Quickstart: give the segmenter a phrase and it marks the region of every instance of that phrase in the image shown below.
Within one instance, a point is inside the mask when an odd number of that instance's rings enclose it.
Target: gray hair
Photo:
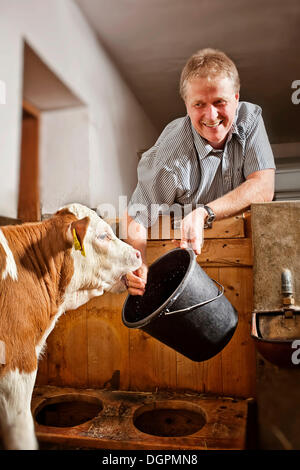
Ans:
[[[240,89],[240,81],[237,69],[233,61],[223,52],[219,50],[210,48],[206,48],[200,50],[191,56],[186,63],[182,71],[180,81],[180,94],[184,101],[186,97],[186,88],[187,82],[194,78],[205,78],[226,77],[231,78],[235,92],[238,93]]]

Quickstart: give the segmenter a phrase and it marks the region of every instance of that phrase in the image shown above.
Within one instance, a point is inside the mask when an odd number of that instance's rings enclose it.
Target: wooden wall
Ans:
[[[252,276],[252,255],[250,221],[249,213],[213,224],[215,228],[205,231],[206,240],[201,254],[197,260],[209,276],[221,282],[225,287],[225,295],[238,311],[239,321],[237,329],[230,343],[215,357],[202,363],[196,363],[186,358],[140,330],[130,330],[123,325],[121,317],[122,306],[128,294],[114,295],[107,293],[76,310],[62,316],[48,339],[48,346],[43,359],[40,362],[37,383],[61,386],[105,388],[140,391],[153,391],[159,389],[187,390],[231,396],[244,397],[255,396],[255,382],[256,370],[254,345],[250,336],[251,322],[253,281]],[[175,246],[170,240],[148,240],[148,260],[150,264],[161,255]],[[176,230],[172,236],[178,237]]]

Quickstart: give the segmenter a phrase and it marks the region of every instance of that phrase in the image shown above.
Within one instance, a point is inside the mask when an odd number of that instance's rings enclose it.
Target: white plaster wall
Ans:
[[[274,155],[277,168],[275,178],[275,199],[278,200],[300,199],[300,142],[291,142],[293,143],[272,144],[272,148]]]
[[[88,114],[86,108],[79,107],[70,109],[45,112],[42,113],[40,125],[40,145],[39,149],[40,161],[41,209],[43,214],[50,214],[56,212],[57,209],[68,203],[76,202],[89,205],[90,196],[89,171],[89,127]]]
[[[20,39],[12,30],[10,26],[4,19],[2,14],[3,8],[3,0],[0,0],[0,79],[6,84],[6,104],[0,104],[0,215],[15,217],[17,213],[17,198],[19,158],[20,134],[21,104],[21,99],[22,91],[21,87],[22,59],[22,44]]]
[[[88,176],[88,194],[87,189],[86,177],[74,182],[74,199],[77,195],[78,188],[82,185],[83,202],[93,207],[108,201],[118,206],[118,196],[122,194],[131,195],[136,183],[136,175],[137,151],[152,145],[157,136],[156,130],[106,54],[78,8],[71,0],[0,0],[0,79],[6,83],[6,105],[0,105],[0,214],[13,217],[17,214],[18,180],[22,89],[23,39],[27,42],[47,65],[88,108],[88,132],[89,146],[87,170]],[[54,200],[47,200],[47,204],[52,204]],[[57,186],[57,193],[63,189]],[[68,198],[73,196],[68,193]]]

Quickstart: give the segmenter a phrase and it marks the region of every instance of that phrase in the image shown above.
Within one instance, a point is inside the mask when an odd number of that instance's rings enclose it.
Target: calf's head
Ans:
[[[102,291],[121,292],[125,290],[125,285],[123,281],[126,274],[139,268],[142,263],[140,252],[117,238],[110,226],[103,220],[92,210],[80,204],[70,204],[61,209],[57,214],[63,213],[68,211],[74,214],[78,218],[68,226],[67,237],[73,246],[72,253],[74,264],[74,275],[72,279],[73,289],[78,290],[82,289],[91,290],[96,289]]]

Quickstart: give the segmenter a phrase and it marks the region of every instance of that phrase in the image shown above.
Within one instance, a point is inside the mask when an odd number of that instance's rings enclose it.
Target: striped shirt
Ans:
[[[143,154],[138,166],[138,183],[129,203],[128,210],[129,215],[146,227],[150,226],[155,222],[160,211],[159,206],[164,205],[171,206],[175,203],[182,206],[189,205],[194,207],[198,204],[207,204],[239,186],[252,173],[256,171],[275,167],[274,158],[262,117],[262,111],[259,106],[246,102],[240,102],[224,148],[220,150],[215,149],[193,129],[189,116],[176,119],[167,125],[153,147]]]

